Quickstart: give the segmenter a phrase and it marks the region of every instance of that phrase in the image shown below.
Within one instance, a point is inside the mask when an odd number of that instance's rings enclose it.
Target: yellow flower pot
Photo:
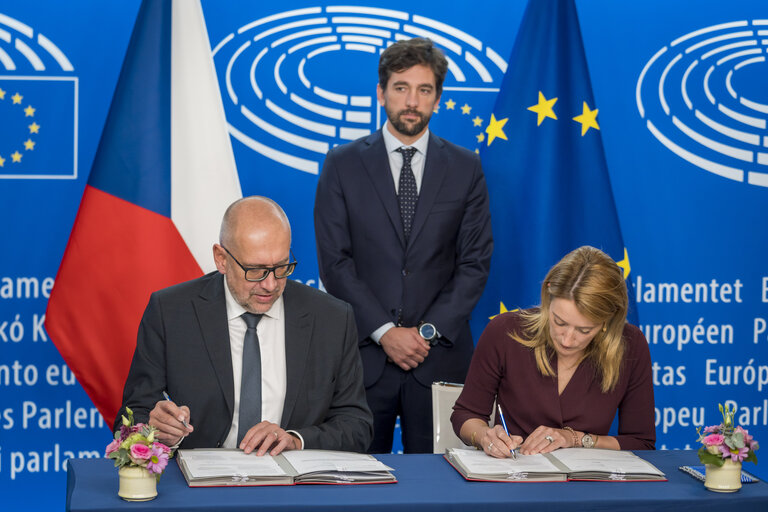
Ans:
[[[153,499],[157,496],[156,481],[156,476],[143,467],[133,467],[125,466],[119,469],[119,488],[118,495],[126,501],[148,501]]]
[[[704,484],[707,489],[717,492],[737,492],[741,487],[741,462],[734,462],[730,459],[726,459],[722,467],[711,464],[706,464],[706,478]]]

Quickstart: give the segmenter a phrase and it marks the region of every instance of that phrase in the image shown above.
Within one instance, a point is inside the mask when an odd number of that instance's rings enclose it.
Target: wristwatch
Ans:
[[[592,435],[588,433],[584,433],[581,440],[581,446],[585,448],[593,448],[595,445],[595,439]]]
[[[421,337],[425,339],[429,344],[434,345],[437,339],[437,329],[433,324],[426,322],[419,324],[418,331]]]

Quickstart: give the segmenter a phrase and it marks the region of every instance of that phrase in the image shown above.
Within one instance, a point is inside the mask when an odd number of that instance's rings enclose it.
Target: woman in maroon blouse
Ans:
[[[626,322],[628,298],[622,271],[611,258],[597,248],[584,246],[568,254],[550,270],[542,286],[542,302],[539,308],[502,314],[492,320],[482,334],[475,351],[464,388],[454,407],[451,419],[455,431],[465,443],[476,447],[495,457],[508,457],[512,448],[519,448],[522,454],[546,453],[562,447],[595,447],[609,449],[655,449],[654,405],[651,361],[647,341],[640,330]],[[509,432],[507,436],[497,416],[495,427],[487,426],[495,399],[501,405]],[[607,435],[618,410],[618,436]]]

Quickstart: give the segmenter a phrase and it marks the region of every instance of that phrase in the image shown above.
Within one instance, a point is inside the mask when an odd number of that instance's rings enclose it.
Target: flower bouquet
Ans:
[[[741,488],[741,466],[743,461],[757,462],[755,452],[758,448],[758,444],[748,432],[739,426],[734,426],[735,406],[732,410],[727,403],[725,407],[719,403],[719,409],[723,417],[723,422],[719,425],[705,427],[702,432],[701,427],[697,428],[698,440],[702,445],[698,452],[699,460],[705,464],[706,474],[704,485],[707,489],[717,492],[735,492]]]
[[[699,459],[702,463],[715,465],[721,468],[729,458],[732,462],[741,462],[745,461],[757,463],[755,452],[759,447],[757,441],[744,429],[739,426],[734,426],[735,407],[731,410],[728,404],[724,407],[719,403],[719,410],[723,417],[723,422],[719,425],[705,427],[702,432],[700,426],[697,430],[699,437],[698,442],[703,443],[698,452]]]
[[[129,417],[122,416],[122,426],[114,433],[114,439],[106,448],[105,457],[115,460],[115,467],[119,467],[120,485],[118,495],[129,501],[142,501],[152,499],[157,495],[156,484],[165,469],[172,454],[169,447],[155,440],[156,428],[147,424],[142,423],[134,424],[133,412],[130,408],[126,408]]]

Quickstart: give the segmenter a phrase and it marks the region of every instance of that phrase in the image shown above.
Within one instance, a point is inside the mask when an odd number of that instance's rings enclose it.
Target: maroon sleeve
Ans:
[[[504,374],[504,364],[505,358],[502,353],[504,339],[508,336],[510,313],[498,316],[491,321],[483,332],[479,340],[472,359],[463,390],[455,404],[451,419],[455,433],[458,437],[462,426],[469,419],[476,418],[488,422],[491,414],[494,401],[498,392],[500,380]]]
[[[647,341],[641,330],[628,323],[625,332],[627,343],[627,351],[622,371],[629,372],[627,389],[619,405],[619,422],[617,439],[622,450],[654,450],[656,437],[654,420],[655,416],[652,371],[652,365]]]

